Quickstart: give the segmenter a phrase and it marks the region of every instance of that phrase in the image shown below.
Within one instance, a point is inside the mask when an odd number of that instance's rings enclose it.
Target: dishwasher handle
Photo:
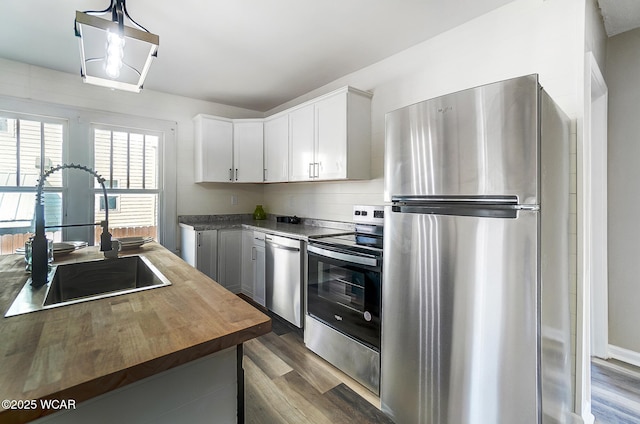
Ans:
[[[265,238],[265,242],[267,243],[274,248],[291,251],[298,252],[300,251],[300,248],[287,246],[273,242],[271,238]]]

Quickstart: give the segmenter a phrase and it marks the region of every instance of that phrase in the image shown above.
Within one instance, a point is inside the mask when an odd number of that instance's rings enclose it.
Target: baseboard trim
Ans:
[[[640,353],[630,350],[609,344],[608,349],[610,357],[630,364],[635,366],[640,367]]]

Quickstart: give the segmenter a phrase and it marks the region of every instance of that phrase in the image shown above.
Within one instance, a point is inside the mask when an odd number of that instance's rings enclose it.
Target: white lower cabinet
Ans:
[[[243,290],[242,277],[242,267],[244,254],[242,252],[242,237],[243,231],[239,229],[212,230],[196,231],[191,227],[181,224],[181,256],[183,260],[198,269],[233,293],[239,293]],[[253,287],[253,276],[246,287]]]
[[[242,290],[242,229],[226,229],[218,231],[218,277],[216,281],[233,293],[240,293]]]
[[[253,234],[253,250],[254,254],[253,259],[253,300],[260,305],[265,306],[265,261],[266,257],[265,244],[265,233],[254,231]]]
[[[247,296],[253,298],[253,282],[254,276],[253,259],[254,255],[253,240],[253,230],[243,229],[242,232],[242,256],[241,260],[242,264],[241,271],[241,277],[242,281],[241,286],[241,292]]]
[[[263,306],[265,305],[265,233],[248,229],[244,229],[242,233],[242,293],[250,297],[257,303]]]
[[[184,261],[196,268],[211,278],[217,281],[218,249],[218,230],[213,230],[195,231],[190,227],[181,225],[180,229],[181,237],[181,256]]]

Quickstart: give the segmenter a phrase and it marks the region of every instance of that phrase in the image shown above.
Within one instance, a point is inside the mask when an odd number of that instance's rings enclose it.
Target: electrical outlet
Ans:
[[[231,204],[233,205],[237,205],[238,203],[238,199],[237,195],[231,195]]]

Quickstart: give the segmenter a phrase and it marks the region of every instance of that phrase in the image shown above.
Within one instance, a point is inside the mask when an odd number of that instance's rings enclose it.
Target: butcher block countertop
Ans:
[[[136,250],[125,251],[121,254],[146,256],[173,285],[4,318],[5,313],[28,278],[24,270],[24,257],[19,255],[0,255],[0,400],[28,401],[45,399],[72,400],[78,403],[164,371],[268,333],[271,328],[270,318],[189,265],[157,243],[149,243]],[[0,423],[24,423],[56,411],[37,409],[6,409],[4,402],[0,410]],[[103,258],[97,247],[89,247],[62,257],[55,263],[66,263]]]

